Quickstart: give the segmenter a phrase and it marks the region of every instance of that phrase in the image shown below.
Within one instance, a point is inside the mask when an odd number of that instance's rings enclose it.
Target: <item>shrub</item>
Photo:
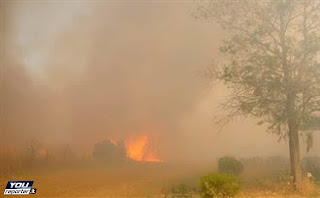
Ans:
[[[201,192],[201,196],[204,198],[222,198],[233,197],[236,195],[240,188],[238,179],[234,176],[232,175],[228,175],[212,173],[208,175],[201,178],[200,184]]]
[[[162,189],[162,191],[165,196],[165,197],[176,198],[190,198],[194,195],[198,193],[198,189],[196,186],[188,185],[181,183],[182,184],[177,184],[173,185],[168,188],[164,189]]]
[[[308,172],[312,174],[312,175],[315,179],[320,181],[320,157],[305,157],[302,161],[302,166],[305,172]]]
[[[243,171],[243,166],[241,162],[236,159],[232,157],[223,157],[219,159],[218,164],[218,169],[219,173],[235,175],[237,176],[238,175]]]
[[[93,153],[93,157],[98,161],[110,163],[116,163],[125,160],[126,156],[123,144],[117,145],[108,140],[104,140],[104,141],[98,143],[94,145]]]

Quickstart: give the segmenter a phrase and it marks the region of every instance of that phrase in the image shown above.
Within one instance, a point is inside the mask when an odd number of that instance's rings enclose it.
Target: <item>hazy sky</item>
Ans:
[[[133,135],[142,134],[150,135],[164,158],[185,160],[192,159],[210,160],[222,155],[238,155],[242,156],[263,155],[287,155],[287,144],[277,142],[277,137],[267,133],[263,127],[257,127],[251,120],[240,120],[220,130],[214,125],[213,118],[224,113],[216,107],[228,92],[221,86],[212,88],[208,86],[208,82],[198,76],[198,72],[211,63],[213,59],[219,59],[218,49],[224,34],[216,25],[191,17],[196,7],[196,1],[143,1],[139,0],[127,1],[106,0],[102,1],[59,1],[5,1],[1,0],[7,11],[5,22],[10,33],[10,47],[6,46],[5,50],[25,68],[33,83],[33,88],[36,92],[21,95],[22,103],[28,104],[24,96],[32,97],[31,101],[39,100],[43,108],[36,102],[29,109],[42,109],[35,112],[37,120],[30,123],[32,135],[44,143],[57,144],[71,144],[82,152],[90,152],[94,143],[106,138],[121,140]],[[20,130],[11,130],[17,133],[28,133]],[[13,87],[24,86],[14,82]],[[17,110],[12,116],[18,115],[21,111]]]

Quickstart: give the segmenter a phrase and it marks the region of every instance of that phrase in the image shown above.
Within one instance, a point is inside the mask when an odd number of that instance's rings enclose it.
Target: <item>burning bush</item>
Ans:
[[[105,140],[101,142],[95,144],[93,151],[93,156],[97,161],[104,162],[113,163],[122,162],[126,159],[126,155],[125,148],[123,144],[118,144],[114,143],[109,140]]]
[[[218,163],[218,167],[219,173],[235,175],[239,175],[243,170],[243,166],[241,162],[236,159],[232,157],[223,157],[219,159]]]
[[[240,188],[238,179],[234,176],[230,175],[219,174],[213,173],[206,176],[202,177],[200,182],[201,192],[201,196],[204,198],[210,198],[214,197],[218,198],[233,197],[236,195]]]
[[[154,162],[163,162],[163,161],[161,158],[160,159],[156,150],[151,143],[149,137],[145,135],[141,135],[143,136],[136,136],[131,138],[126,141],[127,157],[135,161]]]

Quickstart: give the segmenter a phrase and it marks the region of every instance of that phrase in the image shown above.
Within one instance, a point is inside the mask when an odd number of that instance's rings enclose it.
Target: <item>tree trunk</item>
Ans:
[[[293,178],[293,186],[295,190],[299,190],[301,188],[302,176],[301,171],[300,156],[299,135],[299,127],[295,110],[295,94],[288,94],[287,103],[288,122],[289,134],[288,132],[289,138],[290,162],[291,168],[291,174]]]
[[[302,175],[301,174],[300,154],[299,143],[299,139],[298,130],[289,125],[289,142],[290,156],[291,174],[293,177],[293,183],[294,189],[299,190],[301,186]]]

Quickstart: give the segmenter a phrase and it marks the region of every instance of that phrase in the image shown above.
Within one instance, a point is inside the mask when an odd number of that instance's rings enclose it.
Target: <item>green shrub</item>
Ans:
[[[320,181],[320,157],[305,157],[302,161],[302,166],[304,171],[307,172],[311,173],[312,175],[315,179]]]
[[[213,173],[208,175],[201,178],[200,184],[201,192],[201,196],[204,198],[221,198],[234,197],[240,189],[238,180],[235,176],[231,175],[227,175],[221,174]]]
[[[218,169],[219,173],[235,175],[237,176],[238,175],[243,171],[243,166],[241,162],[236,159],[232,157],[223,157],[219,159],[218,164]]]

